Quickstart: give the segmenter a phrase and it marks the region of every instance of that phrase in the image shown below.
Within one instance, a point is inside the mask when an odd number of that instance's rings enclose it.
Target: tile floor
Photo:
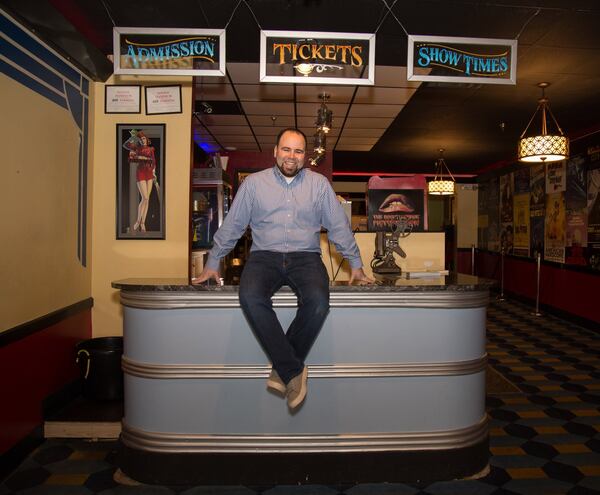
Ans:
[[[567,494],[571,495],[600,494],[600,331],[592,331],[552,316],[534,317],[529,306],[513,301],[493,302],[488,313],[488,351],[491,365],[523,391],[487,396],[490,425],[491,471],[485,478],[434,483],[422,486],[413,484],[363,484],[351,486],[250,486],[188,487],[144,486],[130,487],[118,485],[112,480],[116,442],[87,442],[79,440],[48,440],[27,458],[19,468],[0,485],[0,495],[146,494],[219,495],[333,495],[341,493],[351,495],[433,494],[480,495],[550,495]]]

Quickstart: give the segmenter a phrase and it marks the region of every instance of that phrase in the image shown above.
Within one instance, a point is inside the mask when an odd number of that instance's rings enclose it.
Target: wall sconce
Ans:
[[[317,130],[322,131],[326,134],[331,130],[332,124],[332,111],[328,109],[325,102],[329,98],[329,94],[323,92],[320,96],[323,100],[317,114],[316,124]]]
[[[443,157],[444,148],[439,149],[440,156],[435,163],[435,175],[433,180],[428,183],[428,193],[432,195],[453,195],[455,191],[455,180],[450,171]]]
[[[326,149],[326,135],[323,130],[318,130],[314,136],[314,148],[313,148],[316,153],[319,154],[325,153]]]
[[[518,144],[518,160],[522,162],[539,162],[546,163],[558,161],[566,159],[569,154],[569,141],[558,124],[549,107],[548,100],[545,95],[545,89],[550,83],[542,82],[537,85],[542,89],[542,96],[538,101],[538,106],[527,126],[521,135]],[[541,111],[541,134],[531,136],[526,136],[528,130],[539,111]],[[548,134],[546,111],[550,115],[559,134]]]

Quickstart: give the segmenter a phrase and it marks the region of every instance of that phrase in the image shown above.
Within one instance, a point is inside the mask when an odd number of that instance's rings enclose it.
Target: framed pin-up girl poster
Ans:
[[[117,239],[165,239],[165,124],[117,124],[116,148],[117,156],[117,176],[116,235]]]

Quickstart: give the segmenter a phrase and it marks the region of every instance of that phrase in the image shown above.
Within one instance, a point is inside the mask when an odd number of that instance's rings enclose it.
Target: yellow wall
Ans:
[[[401,268],[403,273],[410,271],[443,270],[445,265],[445,249],[444,240],[446,235],[442,232],[415,232],[404,238],[399,239],[400,246],[406,254],[406,258],[402,258],[394,253],[396,264]],[[370,266],[375,249],[375,240],[376,234],[372,232],[358,232],[354,234],[361,254],[364,272],[372,278],[373,274]],[[328,243],[326,234],[321,234],[321,248],[323,260],[331,280],[335,274],[343,258],[336,250],[333,243]],[[348,264],[345,260],[336,277],[336,281],[349,281],[350,269]],[[331,261],[329,256],[331,252]]]
[[[105,84],[124,84],[159,85],[182,84],[182,114],[146,116],[144,111],[142,86],[142,114],[104,114],[104,83],[94,83],[93,90],[95,103],[91,116],[91,137],[90,155],[93,168],[93,230],[92,295],[94,299],[93,318],[93,336],[122,335],[122,312],[119,302],[117,290],[111,288],[111,281],[132,277],[187,277],[190,167],[192,92],[192,77],[169,78],[132,76],[113,76]],[[166,123],[165,181],[166,185],[166,240],[116,240],[116,123],[140,124]]]
[[[0,73],[0,123],[2,175],[0,201],[1,260],[0,265],[0,332],[91,297],[91,270],[82,266],[77,257],[77,225],[79,132],[70,112]]]

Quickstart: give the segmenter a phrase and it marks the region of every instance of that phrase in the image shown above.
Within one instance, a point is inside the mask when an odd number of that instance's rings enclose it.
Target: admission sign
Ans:
[[[195,29],[167,28],[137,28],[115,27],[113,30],[114,74],[178,75],[207,76],[225,76],[225,30]]]

